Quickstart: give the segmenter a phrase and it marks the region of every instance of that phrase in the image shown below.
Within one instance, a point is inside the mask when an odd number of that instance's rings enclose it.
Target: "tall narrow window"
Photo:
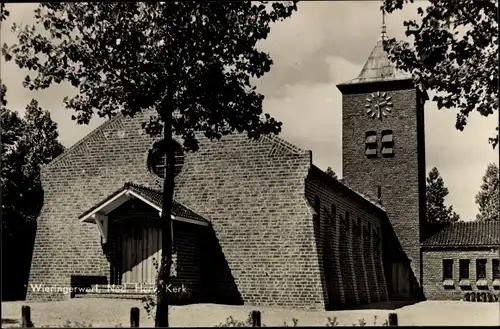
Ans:
[[[443,262],[443,281],[448,280],[453,280],[453,260],[448,259],[444,259]]]
[[[493,259],[492,262],[492,270],[493,280],[500,280],[500,264],[499,259]]]
[[[321,203],[319,197],[316,196],[314,200],[314,209],[316,213],[315,218],[315,220],[319,221],[320,219]]]
[[[377,135],[375,131],[367,131],[365,137],[365,155],[368,157],[376,157],[377,155]]]
[[[459,262],[459,268],[460,280],[468,280],[469,278],[469,268],[470,260],[466,259],[461,259]]]
[[[333,203],[331,206],[331,222],[335,221],[336,219],[336,207]]]
[[[487,260],[485,259],[477,259],[476,262],[476,274],[477,280],[484,279],[486,279],[486,266]]]
[[[377,189],[377,198],[378,198],[377,200],[380,204],[381,202],[381,186],[379,185]]]
[[[381,142],[382,144],[382,148],[381,152],[384,157],[389,157],[394,155],[394,143],[393,134],[392,130],[383,130],[382,133],[382,138]]]

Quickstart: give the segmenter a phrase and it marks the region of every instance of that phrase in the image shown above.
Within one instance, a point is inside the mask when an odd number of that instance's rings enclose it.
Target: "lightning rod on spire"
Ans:
[[[385,11],[382,4],[381,10],[382,12],[382,20],[381,33],[381,37],[380,35],[381,40],[385,40],[387,38],[386,33],[385,15]]]

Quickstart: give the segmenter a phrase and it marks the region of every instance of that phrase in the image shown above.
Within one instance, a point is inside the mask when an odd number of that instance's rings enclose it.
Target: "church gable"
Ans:
[[[258,140],[249,139],[245,133],[225,136],[218,141],[212,141],[199,134],[199,151],[185,153],[182,168],[176,179],[175,200],[204,218],[212,224],[233,275],[244,297],[251,299],[252,283],[247,280],[248,263],[261,264],[252,270],[255,277],[274,276],[284,272],[282,266],[290,261],[285,249],[293,245],[311,248],[304,255],[293,260],[300,274],[307,268],[320,269],[315,256],[310,210],[304,196],[304,183],[311,161],[310,151],[302,150],[276,136],[263,136]],[[162,179],[147,170],[147,153],[155,138],[146,135],[140,123],[147,121],[147,113],[142,113],[133,118],[117,116],[101,125],[55,160],[43,168],[42,181],[44,192],[44,206],[38,220],[38,229],[34,249],[30,283],[63,286],[68,285],[72,274],[102,276],[109,275],[109,264],[101,246],[99,232],[92,223],[82,223],[78,217],[129,182],[157,190],[162,187]],[[312,291],[320,291],[319,272],[310,276],[286,281],[280,288],[270,283],[264,289],[291,292],[296,282],[300,281]],[[31,291],[28,299],[58,299],[58,296],[37,296]],[[296,230],[303,232],[301,239],[297,241]],[[268,226],[270,222],[280,223],[276,226]],[[273,258],[272,264],[263,264]],[[55,264],[65,264],[57,268]]]

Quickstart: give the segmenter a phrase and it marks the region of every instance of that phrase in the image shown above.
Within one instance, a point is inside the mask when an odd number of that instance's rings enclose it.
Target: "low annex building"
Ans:
[[[427,299],[453,299],[457,300],[464,299],[465,294],[469,292],[488,292],[499,295],[500,291],[500,270],[499,266],[500,252],[500,222],[458,222],[450,225],[422,243],[422,255],[424,280],[423,287]]]

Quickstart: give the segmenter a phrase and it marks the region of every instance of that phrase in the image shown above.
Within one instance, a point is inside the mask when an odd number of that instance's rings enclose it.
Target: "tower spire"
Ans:
[[[380,40],[384,41],[385,40],[387,39],[386,31],[385,16],[385,11],[382,4],[381,10],[382,12],[382,20],[381,31]]]

